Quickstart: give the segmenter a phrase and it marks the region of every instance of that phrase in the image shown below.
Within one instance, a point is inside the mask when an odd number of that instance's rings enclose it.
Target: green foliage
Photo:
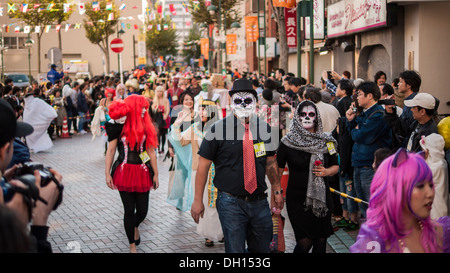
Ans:
[[[25,0],[21,1],[8,2],[11,4],[15,3],[15,13],[10,12],[8,14],[10,18],[15,18],[21,21],[26,25],[34,26],[40,26],[40,32],[38,35],[39,39],[44,32],[45,26],[55,23],[59,24],[64,21],[68,20],[73,11],[75,4],[71,4],[71,9],[66,14],[63,8],[63,4],[68,2],[65,0]],[[26,12],[21,12],[20,7],[22,3],[24,4],[28,4],[28,8]],[[55,4],[51,10],[46,9],[50,3]],[[33,7],[37,4],[40,4],[39,8],[42,8],[42,11]]]
[[[197,59],[200,57],[201,53],[199,41],[200,41],[201,35],[199,28],[195,23],[192,28],[191,28],[187,37],[185,38],[184,43],[182,49],[182,56],[185,57],[185,62],[189,63],[191,58],[193,58]]]
[[[86,31],[86,36],[91,43],[95,44],[100,46],[104,52],[108,50],[108,37],[116,33],[116,26],[118,23],[118,19],[120,16],[120,12],[117,8],[114,1],[112,10],[105,10],[106,5],[107,1],[103,0],[103,1],[94,0],[99,2],[100,6],[100,11],[93,11],[92,6],[92,2],[85,4],[85,14],[87,18],[83,20],[83,25]],[[113,13],[114,19],[108,22],[108,17],[110,13]]]
[[[176,55],[178,46],[176,30],[172,28],[172,21],[168,18],[163,18],[156,16],[157,18],[153,20],[148,21],[147,24],[153,27],[146,32],[146,42],[147,48],[151,51],[151,55],[155,58],[162,55]],[[165,30],[164,28],[165,23],[169,27]],[[158,24],[160,25],[160,30],[156,29]]]
[[[219,16],[222,15],[222,27],[226,23],[226,29],[230,29],[233,22],[240,22],[242,18],[241,17],[240,12],[235,6],[238,4],[239,0],[220,0],[220,12],[219,9],[219,0],[212,0],[211,4],[216,6],[217,9],[214,16],[210,15],[205,5],[205,1],[199,1],[198,8],[197,10],[194,4],[194,0],[188,0],[188,5],[191,13],[193,17],[193,21],[199,24],[204,23],[208,25],[219,22]]]

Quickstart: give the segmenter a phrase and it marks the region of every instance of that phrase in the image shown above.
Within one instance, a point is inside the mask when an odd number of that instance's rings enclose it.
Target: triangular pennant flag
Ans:
[[[47,7],[47,11],[52,11],[55,4],[54,3],[50,3]]]
[[[40,33],[41,27],[39,26],[35,26],[35,33]]]
[[[71,9],[70,5],[72,4],[65,3],[63,4],[64,12],[64,13],[68,13]]]
[[[106,3],[106,10],[112,10],[113,5],[111,4],[113,3]]]
[[[193,1],[193,4],[194,10],[199,10],[200,9],[199,2],[200,1]]]
[[[16,26],[15,29],[16,34],[17,33],[20,32],[20,26]]]
[[[34,8],[33,6],[34,9],[40,9],[38,8],[42,5],[40,4],[34,4]]]
[[[15,5],[13,2],[12,4],[8,3],[8,13],[14,13],[16,9],[15,6]]]
[[[79,14],[82,15],[85,13],[85,7],[84,3],[80,3],[78,4]]]
[[[28,8],[28,4],[21,4],[21,6],[20,11],[24,13],[26,13]]]
[[[168,29],[168,25],[166,24],[164,24],[164,30],[167,30]]]
[[[0,7],[0,16],[3,16],[3,7]]]
[[[126,5],[123,3],[124,4],[120,4],[122,5],[118,8],[123,11],[125,9]]]
[[[98,1],[96,1],[92,3],[93,12],[94,11],[99,11],[100,10],[100,6]]]
[[[137,30],[138,29],[138,25],[136,24],[134,24],[134,29]]]
[[[25,26],[24,29],[24,33],[30,33],[31,27],[29,26]]]
[[[60,32],[59,31],[61,27],[61,25],[56,25],[56,32]]]
[[[65,29],[66,33],[70,28],[71,24],[66,24]]]
[[[74,27],[74,29],[80,29],[81,25],[81,23],[76,23]]]
[[[160,31],[161,29],[161,28],[160,24],[157,24],[157,30]]]
[[[110,21],[114,20],[114,13],[109,13],[108,18],[107,20]]]
[[[50,31],[51,27],[51,25],[46,25],[45,30],[46,34],[47,33]]]

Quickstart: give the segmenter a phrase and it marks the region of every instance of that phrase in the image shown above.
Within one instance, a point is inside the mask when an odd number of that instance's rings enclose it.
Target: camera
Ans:
[[[38,170],[41,177],[41,187],[44,187],[48,185],[51,181],[55,181],[59,184],[54,176],[49,170],[49,168],[44,167],[43,164],[35,162],[27,162],[22,165],[22,167],[18,167],[15,172],[15,177],[19,177],[23,175],[28,174],[34,175],[34,170]]]
[[[50,171],[50,168],[44,166],[43,164],[35,162],[26,162],[20,167],[15,170],[15,179],[21,180],[20,178],[30,174],[33,178],[33,186],[34,184],[34,171],[37,170],[39,171],[41,181],[40,182],[40,186],[43,187],[47,186],[52,180],[57,185],[59,192],[58,199],[53,209],[55,211],[62,202],[63,194],[63,188],[64,188]]]
[[[39,190],[35,184],[35,176],[30,174],[26,174],[15,178],[14,179],[21,181],[26,187],[16,186],[4,181],[1,182],[1,190],[3,191],[4,203],[10,202],[13,197],[15,193],[19,193],[23,195],[23,199],[26,204],[28,209],[29,221],[31,221],[32,215],[32,210],[35,205],[35,201],[39,200],[46,204],[48,203],[39,196]]]
[[[386,99],[384,100],[379,100],[378,103],[380,105],[395,105],[395,100],[393,99]]]

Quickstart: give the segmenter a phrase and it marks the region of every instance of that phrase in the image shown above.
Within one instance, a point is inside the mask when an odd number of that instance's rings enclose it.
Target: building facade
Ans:
[[[450,9],[450,1],[406,1],[382,0],[376,1],[338,0],[329,0],[325,2],[327,18],[327,38],[321,41],[316,41],[314,48],[314,79],[309,79],[309,42],[307,41],[302,49],[301,60],[301,76],[319,86],[322,70],[333,70],[341,74],[345,70],[350,71],[353,78],[360,78],[373,81],[375,73],[380,70],[386,73],[388,83],[399,77],[400,72],[407,70],[415,70],[419,72],[422,79],[421,92],[427,92],[437,97],[440,101],[438,112],[442,114],[450,114],[450,94],[446,89],[442,80],[447,78],[446,74],[450,69],[448,54],[450,39],[450,32],[445,30],[450,28],[450,20],[448,16]],[[297,74],[297,51],[289,55],[289,71]],[[362,14],[358,15],[359,5],[372,4],[372,17]],[[352,27],[350,22],[356,22],[362,17],[361,24]],[[327,47],[326,54],[320,50]]]
[[[33,78],[39,79],[38,75],[39,69],[41,74],[45,74],[49,71],[51,63],[51,49],[59,47],[59,42],[58,34],[61,36],[61,51],[62,63],[68,65],[68,63],[75,64],[81,62],[80,69],[87,69],[91,75],[100,75],[106,73],[105,64],[105,59],[101,50],[97,45],[91,43],[86,37],[86,33],[83,26],[83,20],[87,18],[85,14],[80,14],[80,10],[76,8],[68,20],[62,23],[58,33],[55,23],[52,25],[48,32],[44,31],[41,40],[41,49],[39,53],[38,49],[38,39],[33,27],[31,27],[30,33],[25,33],[26,27],[22,22],[14,19],[10,19],[6,11],[8,1],[4,0],[0,0],[0,4],[3,9],[3,16],[0,16],[1,33],[4,41],[4,45],[8,49],[2,50],[3,68],[4,72],[16,72],[28,74],[29,69],[28,54],[28,49],[23,45],[28,39],[28,34],[34,43],[30,48],[30,68]],[[144,14],[148,3],[144,0],[142,1],[124,0],[122,1],[114,0],[118,8],[125,3],[125,8],[121,11],[119,23],[117,27],[118,32],[121,28],[125,32],[119,36],[124,41],[124,48],[122,52],[122,67],[124,71],[134,69],[138,63],[138,38],[142,31],[143,22],[140,18]],[[119,71],[119,61],[118,54],[110,50],[110,71]],[[109,37],[109,42],[118,36],[117,32]],[[76,6],[81,2],[90,2],[88,1],[72,1]],[[42,61],[38,69],[38,53]],[[76,66],[72,65],[71,68],[75,72]],[[72,71],[69,75],[73,76],[76,74]]]

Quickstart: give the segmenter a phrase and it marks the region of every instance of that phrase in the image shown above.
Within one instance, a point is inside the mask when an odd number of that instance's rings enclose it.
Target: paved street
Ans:
[[[109,189],[106,185],[104,179],[104,146],[100,137],[93,141],[91,133],[86,135],[75,135],[70,139],[58,139],[54,141],[54,147],[48,151],[32,154],[32,160],[54,168],[62,174],[65,187],[63,204],[56,211],[51,214],[49,221],[50,229],[49,240],[52,245],[54,253],[80,252],[85,253],[127,253],[129,249],[123,225],[123,208],[118,192]],[[212,247],[205,247],[203,238],[196,233],[196,226],[189,213],[179,211],[165,201],[167,195],[169,159],[163,163],[163,156],[158,156],[158,162],[160,189],[150,192],[150,202],[148,215],[140,226],[141,244],[137,247],[139,252],[150,253],[224,253],[224,245],[218,242]],[[354,242],[357,232],[347,233],[340,230],[328,239],[327,253],[348,252],[348,247]],[[285,236],[287,253],[292,253],[294,246],[294,236],[285,211],[283,213],[286,218]]]

